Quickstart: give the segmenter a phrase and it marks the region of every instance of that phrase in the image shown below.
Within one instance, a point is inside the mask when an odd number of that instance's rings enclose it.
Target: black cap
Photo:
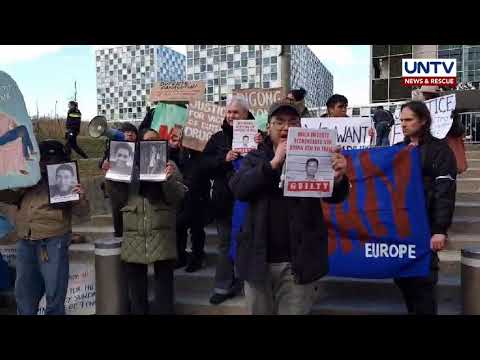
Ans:
[[[66,149],[64,145],[60,142],[56,140],[44,140],[39,145],[39,149],[41,157],[41,161],[52,161],[52,160],[60,162],[63,161],[68,161],[69,157]]]
[[[281,109],[284,109],[292,111],[299,117],[301,116],[299,110],[290,99],[283,99],[272,104],[269,109],[268,114],[268,121],[270,121],[271,117],[277,112]]]

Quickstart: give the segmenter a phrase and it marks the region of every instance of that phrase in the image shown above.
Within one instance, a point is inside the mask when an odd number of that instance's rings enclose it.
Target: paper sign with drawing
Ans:
[[[40,180],[39,157],[39,149],[34,135],[31,121],[28,115],[23,96],[14,80],[9,75],[4,72],[0,71],[0,190],[12,188],[21,188],[35,185]]]

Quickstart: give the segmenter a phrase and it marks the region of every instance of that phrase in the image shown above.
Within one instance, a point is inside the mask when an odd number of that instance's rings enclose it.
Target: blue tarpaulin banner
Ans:
[[[398,146],[342,151],[347,159],[347,175],[351,183],[350,194],[342,204],[322,204],[323,210],[328,229],[328,240],[330,276],[362,278],[383,278],[424,276],[428,274],[430,263],[430,233],[426,211],[419,153],[417,148]],[[235,255],[236,237],[243,221],[247,208],[247,204],[236,201],[232,223],[232,247],[231,256]]]

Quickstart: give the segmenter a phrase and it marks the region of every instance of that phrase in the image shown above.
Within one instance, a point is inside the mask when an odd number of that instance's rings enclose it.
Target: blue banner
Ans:
[[[324,216],[328,229],[330,276],[362,278],[386,278],[420,276],[426,276],[429,271],[431,253],[430,248],[430,233],[425,203],[419,153],[418,149],[401,146],[394,146],[362,150],[349,150],[343,152],[347,159],[347,174],[351,183],[350,194],[342,204],[331,204],[323,203]],[[247,204],[236,200],[232,222],[232,241],[231,254],[234,259],[236,236],[245,217]]]
[[[343,152],[347,159],[347,174],[352,185],[347,200],[340,204],[334,205],[323,203],[324,216],[328,226],[330,271],[328,275],[335,276],[365,278],[382,278],[424,276],[428,274],[430,262],[430,233],[425,203],[419,152],[416,148],[401,146],[394,146],[360,150],[351,150]]]

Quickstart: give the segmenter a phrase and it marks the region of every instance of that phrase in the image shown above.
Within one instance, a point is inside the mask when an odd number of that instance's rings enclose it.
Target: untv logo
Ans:
[[[402,85],[407,86],[411,86],[432,85],[454,87],[456,86],[456,59],[402,59]]]

